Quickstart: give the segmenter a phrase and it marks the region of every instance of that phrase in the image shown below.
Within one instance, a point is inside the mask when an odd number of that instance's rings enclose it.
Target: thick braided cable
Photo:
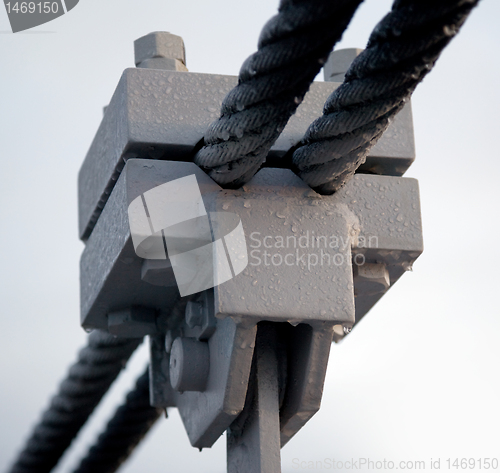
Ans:
[[[11,469],[9,473],[47,473],[52,470],[95,408],[123,368],[133,352],[141,342],[141,339],[120,339],[101,331],[93,331],[88,338],[88,345],[80,351],[78,360],[70,369],[67,378],[61,383],[58,394],[54,396],[49,407],[44,413],[40,422],[35,428],[24,449]]]
[[[418,84],[432,68],[444,48],[457,33],[472,9],[480,0],[395,0],[391,11],[376,27],[372,33],[366,49],[354,61],[346,74],[344,83],[333,92],[325,104],[323,115],[311,124],[298,148],[293,151],[293,166],[296,173],[320,194],[331,194],[344,185],[365,160],[368,153],[387,128],[393,118],[402,108]]]
[[[134,389],[127,394],[125,402],[117,409],[113,417],[108,423],[104,432],[100,434],[95,444],[89,450],[86,456],[77,468],[74,473],[111,473],[116,471],[128,458],[134,449],[148,432],[161,415],[164,410],[150,406],[149,399],[149,373],[147,369],[138,379]]]
[[[204,137],[204,146],[196,155],[195,162],[222,186],[236,188],[248,181],[257,171],[265,159],[270,149],[301,102],[311,83],[323,65],[334,45],[339,39],[362,0],[282,0],[279,7],[279,13],[268,21],[261,32],[257,51],[244,62],[240,71],[238,85],[225,97],[221,109],[221,117],[211,124]]]

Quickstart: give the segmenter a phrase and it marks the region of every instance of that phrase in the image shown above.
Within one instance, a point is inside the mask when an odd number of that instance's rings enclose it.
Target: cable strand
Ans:
[[[458,32],[473,8],[480,0],[445,0],[438,2],[427,0],[396,0],[390,13],[381,20],[370,36],[367,47],[353,62],[346,73],[344,83],[334,91],[325,103],[323,115],[310,125],[299,145],[292,150],[292,169],[315,190],[322,194],[332,194],[349,180],[394,118],[411,96],[416,87],[431,70],[445,47]]]
[[[117,338],[102,331],[96,330],[89,335],[87,346],[79,352],[78,361],[70,367],[68,375],[60,384],[59,391],[52,399],[48,408],[42,415],[40,422],[34,429],[24,448],[11,468],[9,473],[47,473],[52,470],[78,433],[113,382],[117,377],[136,348],[141,343],[142,339],[123,339]]]
[[[161,416],[163,410],[149,405],[149,371],[147,369],[138,379],[134,389],[127,394],[125,402],[118,408],[104,430],[99,436],[96,442],[89,450],[73,473],[113,473],[125,462],[136,447]]]
[[[195,162],[223,187],[236,188],[248,181],[262,165],[270,149],[303,99],[311,83],[323,65],[334,45],[340,38],[362,0],[338,0],[334,2],[322,0],[282,0],[278,14],[269,20],[261,32],[257,51],[244,62],[240,71],[238,85],[228,93],[222,104],[220,118],[209,127],[204,138],[204,145],[195,158]]]

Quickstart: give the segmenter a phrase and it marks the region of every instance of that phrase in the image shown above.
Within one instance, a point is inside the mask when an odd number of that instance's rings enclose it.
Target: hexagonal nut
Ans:
[[[131,307],[131,308],[123,310],[111,312],[108,315],[108,330],[110,334],[121,337],[130,338],[141,338],[147,335],[156,334],[158,331],[156,323],[155,311],[151,309],[142,307]]]
[[[368,263],[361,265],[353,265],[354,290],[356,296],[366,296],[384,293],[390,286],[390,276],[385,264],[379,263]]]
[[[338,50],[332,51],[327,61],[323,67],[325,81],[336,82],[343,82],[345,74],[354,60],[364,49],[352,48],[347,48]]]
[[[147,59],[156,58],[167,58],[176,59],[186,65],[184,44],[181,37],[167,32],[153,32],[134,41],[135,61],[136,66],[137,66]]]
[[[187,68],[181,61],[177,59],[167,58],[149,58],[141,62],[137,67],[140,68],[144,68],[162,70],[167,70],[183,72],[188,72]]]

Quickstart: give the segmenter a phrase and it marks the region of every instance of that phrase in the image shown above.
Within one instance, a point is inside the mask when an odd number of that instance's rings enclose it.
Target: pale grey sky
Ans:
[[[500,3],[495,0],[483,0],[412,98],[418,159],[406,174],[420,182],[425,253],[342,344],[333,346],[321,410],[282,451],[283,472],[299,471],[297,461],[362,458],[377,460],[425,460],[441,458],[441,469],[446,469],[446,458],[500,458],[500,382],[498,377],[500,318],[497,299],[500,259],[496,238],[500,235],[498,201],[500,165],[498,144]],[[0,337],[0,470],[4,471],[14,458],[86,338],[79,326],[78,264],[83,245],[77,238],[76,175],[123,69],[133,66],[133,40],[151,31],[169,31],[185,38],[189,71],[236,75],[243,60],[254,51],[261,26],[276,12],[277,2],[197,1],[81,0],[75,9],[60,18],[25,33],[10,34],[6,12],[0,13],[0,129],[2,148],[0,182],[0,287],[2,314]],[[225,470],[225,439],[201,453],[191,447],[177,414],[173,409],[168,420],[161,420],[122,472],[221,472]],[[146,362],[145,350],[141,350],[59,466],[58,472],[69,472]],[[338,47],[364,47],[370,30],[391,6],[387,0],[366,0]]]

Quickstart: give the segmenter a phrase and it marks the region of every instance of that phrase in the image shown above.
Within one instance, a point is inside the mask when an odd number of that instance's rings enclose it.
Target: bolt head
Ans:
[[[367,263],[362,265],[353,265],[353,271],[355,295],[360,296],[367,296],[384,293],[390,286],[390,277],[386,265],[381,263]]]
[[[139,66],[145,60],[153,58],[166,58],[175,59],[186,65],[184,44],[181,37],[167,32],[153,32],[138,39],[134,42],[135,60],[136,66]]]

